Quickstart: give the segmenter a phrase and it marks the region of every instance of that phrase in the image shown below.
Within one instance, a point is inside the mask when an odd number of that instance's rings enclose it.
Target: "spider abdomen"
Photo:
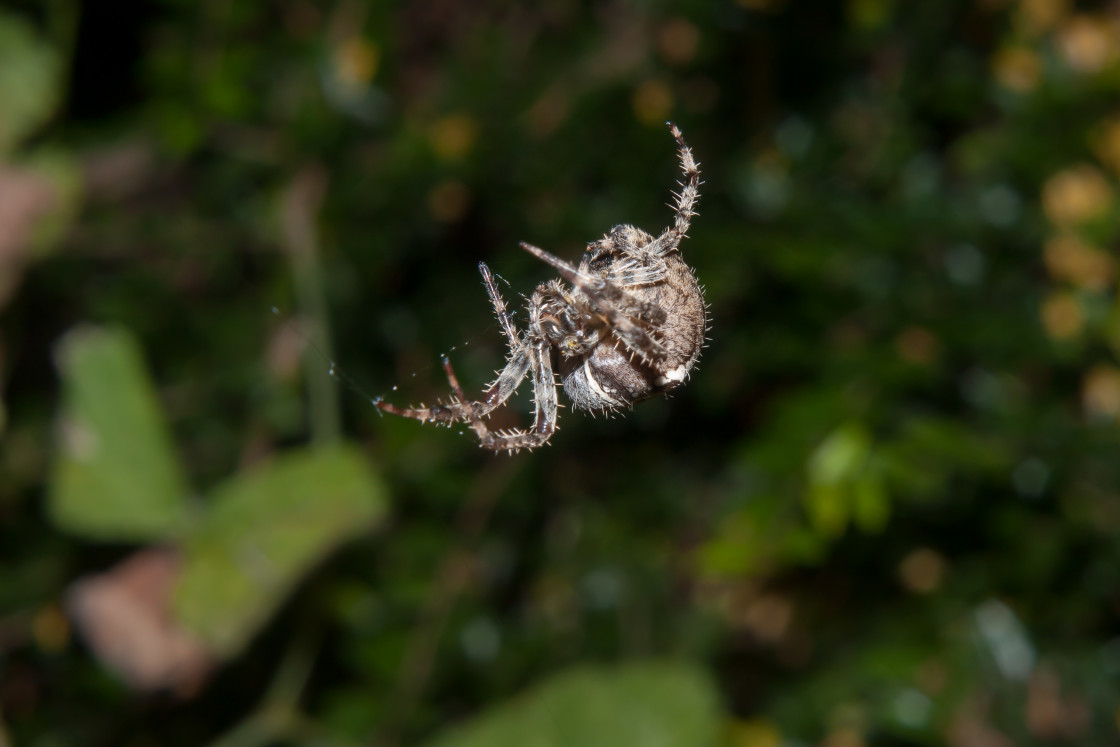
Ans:
[[[665,320],[657,328],[661,355],[651,359],[632,351],[614,334],[608,332],[591,351],[583,355],[568,357],[560,356],[559,371],[565,392],[575,408],[590,411],[614,409],[627,406],[675,388],[684,382],[699,356],[703,343],[707,320],[702,291],[690,268],[675,254],[659,260],[664,271],[663,280],[648,285],[623,287],[634,300],[661,312]]]
[[[585,356],[564,359],[560,363],[559,371],[565,392],[575,408],[590,411],[611,410],[628,406],[652,395],[654,391],[652,372],[636,360],[632,362],[624,348],[616,348],[611,342],[603,342]]]

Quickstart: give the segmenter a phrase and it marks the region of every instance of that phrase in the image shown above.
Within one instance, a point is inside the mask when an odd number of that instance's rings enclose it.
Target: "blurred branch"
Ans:
[[[320,248],[316,223],[327,188],[327,174],[320,165],[309,165],[300,170],[282,193],[280,218],[282,246],[291,260],[294,286],[299,308],[311,318],[309,337],[327,359],[332,359],[326,303],[323,291],[319,258]],[[340,437],[339,392],[327,369],[329,362],[306,357],[306,362],[312,437],[319,444],[337,441]]]

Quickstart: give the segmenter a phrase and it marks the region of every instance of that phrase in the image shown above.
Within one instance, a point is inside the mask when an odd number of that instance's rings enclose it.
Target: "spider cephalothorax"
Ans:
[[[528,300],[528,328],[521,332],[513,322],[488,266],[480,264],[481,275],[510,350],[506,365],[478,402],[465,397],[447,357],[442,362],[453,391],[449,402],[428,407],[402,408],[375,398],[374,404],[385,412],[421,420],[449,424],[463,421],[477,434],[484,449],[516,451],[545,444],[556,429],[557,409],[555,369],[575,409],[608,412],[666,392],[684,383],[700,354],[708,321],[702,291],[692,271],[680,257],[679,246],[695,213],[700,181],[698,167],[677,126],[669,124],[677,143],[684,177],[676,199],[674,223],[656,238],[632,225],[617,225],[601,239],[590,243],[578,268],[529,243],[520,247],[552,266],[562,278],[540,284]],[[536,415],[532,430],[491,431],[482,418],[507,401],[527,375],[532,377]]]

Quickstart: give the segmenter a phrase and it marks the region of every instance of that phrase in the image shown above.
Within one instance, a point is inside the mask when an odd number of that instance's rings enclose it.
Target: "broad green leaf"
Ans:
[[[56,347],[56,360],[62,377],[64,402],[59,430],[58,454],[50,480],[50,515],[61,528],[90,538],[114,541],[164,540],[175,536],[188,525],[187,488],[152,384],[147,376],[139,347],[130,333],[120,329],[80,327],[67,334]]]
[[[311,568],[342,543],[374,527],[385,514],[384,491],[359,452],[350,449],[333,448],[283,454],[219,486],[212,497],[208,514],[184,543],[185,565],[175,599],[177,618],[222,657],[237,653]]]
[[[716,691],[709,679],[696,668],[680,663],[659,662],[628,665],[616,668],[580,668],[559,675],[518,698],[501,705],[465,725],[451,729],[430,743],[429,747],[614,747],[639,744],[643,747],[705,747],[716,744],[722,721]]]
[[[816,450],[810,459],[809,466],[810,481],[816,485],[837,485],[850,480],[863,468],[871,447],[870,438],[864,426],[858,423],[848,423],[833,431]]]
[[[56,51],[41,39],[28,24],[18,17],[8,13],[0,13],[0,106],[0,156],[9,151],[44,122],[55,111],[61,92],[61,61]]]

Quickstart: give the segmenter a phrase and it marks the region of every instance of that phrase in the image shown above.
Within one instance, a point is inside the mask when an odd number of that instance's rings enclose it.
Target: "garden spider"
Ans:
[[[513,452],[546,444],[557,428],[556,369],[574,409],[608,412],[672,390],[683,383],[700,355],[707,327],[707,311],[701,288],[692,270],[680,257],[679,246],[694,216],[700,182],[698,166],[678,127],[668,123],[678,148],[684,178],[675,196],[675,221],[656,238],[629,224],[618,225],[602,238],[590,243],[578,267],[526,242],[520,247],[553,267],[561,277],[539,285],[527,302],[528,328],[521,332],[513,321],[489,268],[480,262],[480,273],[510,350],[505,367],[477,402],[465,396],[447,356],[441,360],[453,394],[448,402],[426,407],[400,407],[376,398],[372,402],[385,413],[450,425],[463,421],[477,434],[482,448]],[[483,419],[507,401],[527,376],[531,376],[536,416],[531,430],[490,430]]]

